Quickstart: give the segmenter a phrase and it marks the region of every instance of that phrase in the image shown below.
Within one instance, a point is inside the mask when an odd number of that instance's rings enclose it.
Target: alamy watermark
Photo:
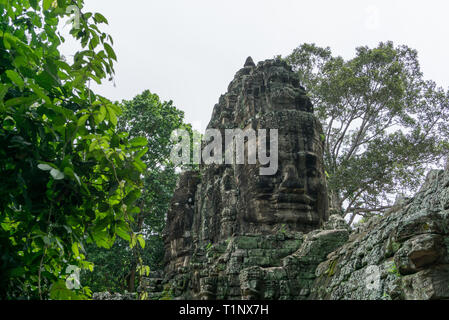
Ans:
[[[69,274],[67,278],[65,283],[67,288],[71,290],[76,289],[80,289],[81,285],[80,284],[80,272],[82,270],[78,267],[73,265],[69,265],[66,269],[66,273]]]
[[[371,30],[378,30],[381,24],[380,20],[381,14],[379,7],[372,5],[365,8],[366,19],[364,24],[366,29]]]
[[[75,5],[69,5],[66,9],[66,13],[68,14],[72,14],[72,15],[66,24],[70,24],[71,23],[73,28],[75,29],[79,29],[80,27],[80,15],[81,15],[79,7],[78,7]]]
[[[191,139],[190,134],[187,130],[179,129],[172,132],[171,138],[174,145],[171,151],[171,161],[177,165],[184,164],[245,164],[245,150],[246,148],[248,157],[246,164],[257,164],[257,159],[261,166],[259,170],[259,175],[275,175],[278,169],[278,129],[269,129],[269,143],[267,140],[267,129],[261,129],[257,130],[249,129],[224,129],[224,152],[223,149],[223,141],[222,132],[217,129],[207,129],[202,138],[198,133],[193,133],[193,147],[191,144]],[[206,144],[202,149],[201,145],[202,141]],[[194,155],[191,157],[191,150]],[[267,150],[269,144],[269,153]]]

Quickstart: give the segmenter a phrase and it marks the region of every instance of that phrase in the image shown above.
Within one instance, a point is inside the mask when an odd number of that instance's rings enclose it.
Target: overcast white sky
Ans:
[[[85,11],[100,12],[108,18],[109,26],[101,28],[114,37],[114,48],[117,54],[115,88],[110,82],[95,88],[97,92],[113,100],[130,99],[146,89],[158,94],[163,100],[173,100],[175,105],[185,112],[186,120],[202,131],[206,127],[219,96],[225,92],[236,71],[242,67],[247,56],[252,56],[255,62],[271,58],[277,54],[286,55],[303,42],[313,42],[320,46],[330,46],[333,53],[351,59],[357,46],[367,45],[373,47],[381,41],[391,40],[398,44],[405,44],[417,50],[425,78],[434,80],[446,89],[449,85],[448,73],[449,69],[449,1],[378,0],[374,1],[347,0],[335,1],[316,0],[312,1],[284,0],[135,0],[122,1],[114,0],[85,0]],[[61,48],[64,54],[74,53],[75,47],[73,42],[69,41]]]

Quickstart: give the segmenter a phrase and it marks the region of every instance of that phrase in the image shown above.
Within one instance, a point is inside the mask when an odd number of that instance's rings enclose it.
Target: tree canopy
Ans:
[[[304,44],[296,48],[286,59],[298,73],[314,105],[315,113],[324,126],[325,136],[325,162],[332,208],[343,215],[351,214],[351,221],[358,214],[382,212],[391,206],[392,196],[399,193],[409,193],[415,190],[423,180],[425,168],[438,163],[448,153],[449,94],[430,80],[424,80],[418,59],[417,51],[405,46],[396,46],[391,42],[381,42],[376,48],[370,48],[366,46],[356,48],[356,55],[352,59],[346,60],[339,56],[334,56],[329,48],[322,48],[312,44]]]
[[[142,162],[148,168],[143,171],[143,185],[140,196],[136,203],[140,210],[132,226],[134,232],[143,235],[148,245],[143,248],[136,247],[132,250],[120,241],[115,244],[111,250],[105,250],[91,246],[88,250],[88,258],[101,267],[92,273],[86,273],[85,280],[99,290],[112,290],[120,292],[126,290],[134,292],[138,277],[137,268],[139,264],[138,257],[142,257],[143,264],[148,266],[152,269],[162,269],[162,261],[164,254],[162,232],[165,226],[165,218],[177,179],[176,167],[170,160],[170,153],[172,144],[171,135],[173,130],[183,127],[190,129],[190,125],[184,124],[184,113],[173,105],[172,101],[161,101],[157,95],[147,90],[129,100],[124,100],[121,104],[123,112],[118,121],[118,125],[120,129],[128,132],[130,138],[143,137],[147,139],[148,143],[145,147],[149,150],[142,157]],[[114,277],[109,276],[114,273]],[[139,255],[136,251],[140,251]]]

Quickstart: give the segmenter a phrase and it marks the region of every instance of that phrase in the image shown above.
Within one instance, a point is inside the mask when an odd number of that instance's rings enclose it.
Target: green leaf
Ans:
[[[135,158],[139,159],[148,152],[149,148],[148,150],[148,147],[144,147],[142,150],[137,153],[136,152]]]
[[[27,66],[28,62],[26,58],[25,57],[20,55],[21,56],[17,56],[14,60],[14,65],[18,68],[25,66]]]
[[[119,106],[115,104],[110,103],[108,104],[107,105],[108,108],[112,108],[114,111],[116,115],[120,115],[122,111],[120,107],[121,106]]]
[[[124,223],[122,222],[118,224],[117,223],[116,230],[117,235],[126,241],[130,241],[131,237],[129,227]]]
[[[137,235],[137,240],[138,240],[141,247],[143,250],[145,247],[145,241],[142,235],[140,234]]]
[[[5,32],[1,35],[3,35],[3,43],[6,49],[8,49],[8,50],[12,48],[12,45],[16,46],[17,38],[10,34],[11,33]]]
[[[3,122],[3,129],[8,130],[6,131],[11,131],[15,129],[16,124],[15,120],[10,116],[6,116]]]
[[[97,23],[104,23],[108,24],[108,20],[101,14],[99,13],[95,13],[94,15],[94,19],[95,19]]]
[[[104,47],[109,57],[114,60],[117,61],[117,58],[115,53],[111,46],[107,43],[104,43]]]
[[[123,202],[129,207],[132,204],[139,198],[141,194],[140,190],[137,189],[132,191],[124,198]]]
[[[84,114],[86,115],[82,115],[79,119],[77,123],[77,124],[79,127],[83,127],[85,124],[90,115],[88,114]]]
[[[75,173],[71,167],[65,167],[64,170],[64,174],[69,177],[76,181],[79,184],[77,185],[81,185],[81,182],[79,176]]]
[[[79,300],[83,299],[83,297],[78,295],[72,290],[68,289],[65,281],[61,279],[62,280],[59,280],[51,286],[50,291],[50,299],[55,300]]]
[[[19,90],[23,90],[24,86],[24,81],[20,75],[17,72],[13,70],[6,70],[6,74],[9,79],[21,89]]]
[[[136,235],[133,233],[131,236],[130,242],[129,246],[130,244],[130,248],[134,248],[136,245],[137,244]]]
[[[95,121],[98,124],[102,122],[105,118],[106,114],[106,109],[102,104],[99,109],[99,111],[96,111],[94,115]]]
[[[98,148],[99,144],[98,140],[93,140],[90,145],[89,148],[89,152],[91,152],[97,148]]]
[[[49,10],[49,9],[51,6],[54,0],[43,0],[43,9],[44,11]]]
[[[80,255],[79,251],[78,244],[79,243],[76,242],[72,243],[72,252],[74,253],[75,257],[79,257]]]
[[[134,138],[129,141],[132,146],[135,147],[146,146],[148,143],[147,139],[144,137],[137,137],[135,138]]]
[[[99,43],[99,38],[96,36],[94,36],[91,40],[89,46],[90,50],[94,50],[97,46]]]
[[[32,83],[30,83],[29,86],[37,96],[44,100],[46,103],[51,104],[51,100],[50,99],[44,92],[40,87]]]
[[[133,164],[138,171],[143,172],[146,168],[145,162],[144,164],[140,159],[134,159]]]
[[[44,171],[49,171],[55,169],[49,165],[45,164],[38,164],[38,168]]]
[[[0,102],[2,102],[6,94],[11,86],[10,84],[0,84]]]
[[[46,70],[35,77],[35,79],[38,85],[45,89],[49,91],[54,87],[58,86],[59,84],[54,77],[48,72]]]
[[[118,135],[116,134],[114,134],[111,139],[111,140],[110,144],[112,148],[115,148],[119,147],[120,141],[120,139]]]
[[[4,112],[5,110],[4,106],[4,102],[3,100],[8,91],[11,86],[11,84],[0,84],[0,112]]]
[[[63,177],[65,177],[63,172],[59,171],[58,169],[52,168],[50,172],[50,173],[55,180],[61,180],[65,178]]]
[[[38,6],[38,0],[29,0],[30,4],[33,9],[37,10]]]
[[[92,234],[93,238],[98,247],[102,247],[108,249],[112,246],[114,242],[113,239],[110,238],[107,232],[108,231],[97,231],[93,233]]]
[[[33,94],[33,95],[25,97],[20,97],[12,98],[6,101],[4,104],[7,107],[12,107],[18,105],[26,106],[30,105],[37,100],[37,96]]]
[[[108,109],[109,119],[114,126],[116,126],[118,121],[117,122],[117,118],[116,114],[112,108],[108,107]]]
[[[133,207],[132,209],[128,210],[128,213],[131,214],[139,214],[141,211],[141,209],[137,206]]]
[[[101,116],[102,117],[100,122],[103,121],[103,120],[105,117],[107,113],[107,111],[104,105],[101,105],[99,111],[99,112]]]

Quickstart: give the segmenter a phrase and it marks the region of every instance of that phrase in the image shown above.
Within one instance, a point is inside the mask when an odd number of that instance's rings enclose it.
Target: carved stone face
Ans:
[[[213,165],[201,164],[201,181],[195,189],[195,203],[189,212],[189,219],[182,221],[175,212],[181,214],[186,204],[182,202],[170,211],[168,225],[175,226],[179,222],[179,227],[173,227],[171,239],[177,255],[181,256],[179,246],[172,238],[205,244],[224,240],[236,234],[254,233],[259,234],[271,234],[275,228],[306,232],[316,229],[328,218],[327,195],[322,159],[323,154],[322,127],[313,114],[313,107],[304,90],[299,84],[299,78],[282,60],[268,60],[256,66],[250,63],[238,71],[228,88],[228,92],[220,97],[219,102],[215,107],[208,128],[220,130],[223,134],[226,129],[253,129],[259,137],[259,129],[278,129],[278,147],[277,172],[273,175],[260,175],[260,164]],[[270,131],[267,130],[267,145],[270,140]],[[184,231],[192,237],[184,237]]]
[[[270,232],[277,227],[299,231],[308,231],[318,228],[328,217],[328,203],[323,162],[323,145],[321,124],[313,115],[313,107],[303,88],[299,84],[298,76],[281,61],[266,62],[264,69],[244,68],[230,85],[233,95],[227,94],[228,98],[237,95],[236,106],[229,108],[232,104],[225,104],[220,108],[222,116],[230,127],[237,127],[243,124],[245,128],[260,129],[278,129],[278,172],[271,176],[260,175],[260,165],[234,165],[236,184],[238,189],[237,218],[240,222],[240,232],[259,233]],[[228,119],[225,110],[233,110],[234,116]],[[211,121],[212,126],[222,122]]]
[[[200,171],[182,174],[167,215],[167,225],[164,238],[166,251],[166,272],[168,279],[177,279],[181,281],[170,281],[187,299],[192,297],[212,299],[218,296],[218,289],[222,282],[240,283],[240,288],[233,284],[231,289],[240,289],[241,297],[248,299],[260,299],[271,287],[273,292],[287,292],[282,286],[288,282],[266,277],[261,271],[260,264],[255,258],[251,269],[244,259],[245,249],[241,250],[241,244],[248,242],[251,248],[260,247],[252,242],[266,239],[258,235],[272,235],[279,230],[307,232],[318,228],[328,218],[327,197],[323,165],[323,146],[321,125],[313,115],[313,108],[297,76],[283,60],[267,60],[255,65],[249,57],[230,84],[227,93],[221,96],[215,107],[208,128],[221,130],[222,134],[227,129],[253,129],[260,139],[260,129],[267,130],[267,151],[272,151],[269,142],[272,128],[278,130],[278,159],[273,159],[273,154],[265,155],[271,162],[263,167],[277,168],[274,175],[261,175],[261,164],[201,164]],[[220,271],[215,267],[220,259],[216,254],[229,260],[225,270]],[[226,253],[221,255],[223,245],[227,247],[226,252],[232,252],[231,260]],[[271,248],[282,248],[281,240]],[[245,159],[248,154],[249,138],[246,143]],[[298,234],[286,236],[297,239]],[[272,160],[276,161],[276,166],[271,166]],[[213,243],[212,251],[207,251]]]
[[[277,227],[299,231],[309,231],[317,228],[327,217],[327,196],[322,159],[323,147],[321,126],[311,113],[294,110],[283,110],[267,116],[259,122],[258,127],[263,128],[278,128],[278,159],[279,167],[277,173],[271,176],[265,176],[259,175],[259,165],[236,167],[238,184],[241,191],[241,206],[239,212],[241,212],[243,221],[251,225],[249,232],[269,231]]]
[[[293,73],[286,72],[286,68],[274,66],[270,68],[268,73],[264,75],[264,84],[266,87],[266,94],[269,98],[271,106],[274,106],[276,110],[283,110],[294,109],[306,111],[311,111],[312,104],[303,95],[303,89],[299,85],[299,81],[296,75]]]

